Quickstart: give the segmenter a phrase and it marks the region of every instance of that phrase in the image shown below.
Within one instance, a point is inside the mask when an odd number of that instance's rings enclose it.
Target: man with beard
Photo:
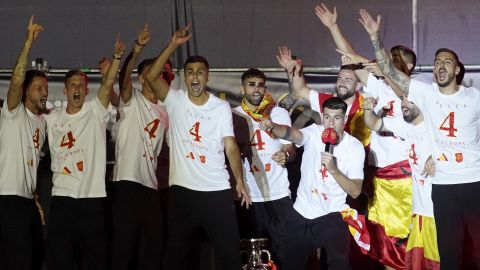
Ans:
[[[433,161],[431,157],[431,142],[429,138],[427,127],[419,108],[413,103],[406,98],[402,99],[401,107],[403,116],[403,120],[398,118],[386,118],[377,116],[374,110],[376,104],[376,100],[372,98],[366,98],[364,105],[364,117],[366,125],[373,131],[379,131],[392,132],[406,141],[406,147],[405,151],[409,158],[409,162],[412,169],[412,230],[409,236],[406,248],[405,269],[439,269],[440,265],[436,236],[436,230],[433,212],[433,204],[431,198],[432,183],[431,182],[434,174]]]
[[[164,107],[151,90],[144,77],[154,59],[148,59],[141,62],[138,68],[139,79],[142,89],[135,89],[132,84],[131,74],[142,49],[150,42],[150,35],[147,24],[138,35],[132,51],[127,57],[120,73],[120,104],[118,111],[120,117],[114,127],[116,136],[115,166],[113,172],[112,187],[110,196],[112,207],[113,245],[112,254],[112,269],[128,269],[134,258],[138,257],[138,264],[144,269],[159,269],[161,265],[161,255],[164,244],[160,202],[157,192],[159,185],[156,175],[158,160],[161,151],[165,133],[168,126],[168,117]]]
[[[357,67],[354,65],[342,65],[337,76],[336,89],[336,96],[340,98],[348,104],[347,113],[348,121],[346,122],[345,131],[361,141],[363,145],[367,148],[370,143],[370,130],[366,128],[363,122],[363,111],[362,107],[363,101],[363,96],[360,94],[361,84],[357,78],[354,71]],[[303,76],[302,75],[301,79],[293,77],[292,84],[294,94],[299,97],[310,103],[311,109],[320,113],[323,102],[334,95],[329,93],[322,93],[311,89],[307,86]],[[277,58],[281,66],[289,73],[293,72],[295,60],[292,60],[288,47],[282,46],[279,48]]]
[[[380,15],[375,21],[366,10],[360,10],[361,22],[368,33],[372,42],[376,59],[383,73],[398,86],[402,93],[418,106],[424,115],[432,145],[432,157],[435,163],[435,175],[432,180],[432,198],[437,229],[437,238],[441,264],[441,269],[460,269],[462,262],[462,251],[465,246],[465,239],[470,238],[472,245],[472,260],[476,268],[480,268],[480,210],[478,212],[480,185],[480,106],[480,91],[472,87],[465,87],[457,84],[456,77],[460,72],[458,55],[452,50],[445,48],[438,49],[435,55],[433,72],[436,80],[434,84],[426,84],[411,78],[397,69],[392,63],[379,37]]]
[[[39,164],[39,153],[44,141],[46,124],[42,115],[45,111],[48,92],[47,76],[41,71],[35,70],[26,71],[30,50],[39,33],[44,30],[42,26],[33,22],[34,17],[31,16],[28,26],[26,39],[13,70],[6,99],[1,110],[0,125],[0,241],[3,242],[6,254],[6,261],[0,264],[8,269],[20,269],[24,270],[41,269],[43,257],[42,226],[40,216],[34,200],[34,193],[36,189],[37,175],[37,168]]]
[[[254,235],[249,236],[254,238],[263,237],[270,238],[274,259],[280,268],[285,257],[283,253],[284,246],[283,241],[286,235],[284,219],[293,208],[293,203],[290,196],[288,173],[284,165],[295,157],[295,149],[292,143],[275,137],[272,133],[260,129],[259,123],[263,117],[270,117],[273,122],[291,127],[291,122],[288,111],[277,106],[270,95],[266,90],[267,86],[265,84],[266,78],[263,72],[257,69],[251,68],[243,73],[241,91],[244,97],[241,101],[241,105],[233,109],[234,115],[234,128],[236,140],[240,147],[244,166],[244,180],[252,202],[252,209],[248,213],[252,215]]]
[[[363,180],[363,169],[365,153],[362,144],[356,139],[344,131],[346,120],[347,104],[338,97],[332,97],[323,103],[322,125],[313,124],[300,130],[273,122],[268,118],[263,118],[260,126],[263,130],[270,131],[280,138],[291,141],[297,145],[305,147],[301,167],[302,175],[297,193],[297,198],[294,204],[295,211],[285,217],[287,224],[288,233],[285,240],[286,256],[284,260],[284,269],[291,270],[305,269],[307,258],[313,249],[324,247],[327,253],[329,269],[350,269],[349,257],[350,243],[349,227],[344,220],[346,214],[351,210],[346,201],[347,194],[354,198],[360,194]],[[335,138],[338,144],[326,146],[321,139],[327,128],[332,129],[336,132]],[[300,76],[299,72],[300,66],[296,66],[295,77]]]
[[[74,269],[75,256],[75,249],[80,246],[80,251],[88,266],[93,269],[108,269],[107,261],[106,238],[103,205],[103,198],[106,197],[105,182],[106,154],[106,125],[109,120],[110,97],[125,47],[117,38],[114,49],[112,62],[94,100],[85,102],[85,98],[89,94],[87,75],[79,70],[70,70],[65,76],[65,85],[64,92],[67,97],[67,108],[59,108],[46,115],[49,145],[52,159],[53,183],[49,226],[47,236],[47,263],[48,269]]]
[[[171,89],[160,75],[165,63],[179,46],[186,43],[192,35],[187,33],[190,25],[174,33],[168,45],[156,59],[147,72],[146,79],[157,98],[165,104],[170,122],[168,133],[170,144],[170,170],[169,181],[170,189],[168,207],[168,240],[163,263],[164,269],[182,269],[182,265],[186,263],[184,256],[188,248],[189,236],[198,228],[204,229],[213,246],[222,269],[240,270],[239,245],[239,236],[228,172],[225,167],[225,154],[226,154],[236,181],[236,191],[243,204],[250,205],[250,199],[243,183],[242,166],[239,150],[234,137],[231,108],[228,103],[216,97],[206,90],[209,74],[209,64],[203,56],[189,56],[184,65],[185,81],[188,91]]]

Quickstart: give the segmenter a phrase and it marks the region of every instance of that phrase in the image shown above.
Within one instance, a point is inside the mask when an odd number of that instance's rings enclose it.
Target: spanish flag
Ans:
[[[412,220],[412,190],[411,169],[407,160],[405,160],[385,167],[377,169],[373,181],[374,192],[373,197],[369,202],[367,226],[370,236],[370,242],[371,246],[369,256],[383,264],[398,269],[404,269],[405,265],[405,255],[406,243],[410,232],[410,228]]]
[[[440,269],[440,260],[437,243],[436,232],[436,227],[434,218],[420,215],[414,215],[413,218],[412,230],[410,235],[406,249],[406,254],[405,265],[406,269],[432,270],[436,270]]]

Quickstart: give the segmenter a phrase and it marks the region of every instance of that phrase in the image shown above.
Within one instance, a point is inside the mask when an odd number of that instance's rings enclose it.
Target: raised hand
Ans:
[[[337,17],[336,7],[333,8],[333,13],[328,9],[324,3],[320,3],[322,4],[316,6],[315,9],[315,13],[317,16],[321,21],[327,28],[331,28],[332,26],[336,25],[336,21]]]
[[[361,17],[359,20],[360,22],[364,27],[370,36],[378,35],[381,19],[381,15],[377,15],[376,21],[374,20],[367,10],[363,9],[360,9],[359,13]]]
[[[366,63],[370,62],[370,60],[362,56],[352,52],[347,52],[337,49],[335,50],[342,55],[342,64],[351,64]]]
[[[173,45],[177,46],[177,47],[186,43],[192,36],[191,32],[189,35],[188,30],[191,28],[192,24],[190,21],[184,28],[183,28],[175,32],[172,37],[171,42]]]
[[[293,68],[295,64],[295,60],[292,59],[292,57],[291,50],[286,46],[279,46],[278,49],[278,53],[276,56],[278,62],[281,67],[284,68],[290,75],[293,71]]]
[[[150,34],[148,30],[148,24],[145,24],[144,27],[141,32],[140,31],[137,37],[136,43],[137,45],[142,47],[146,46],[149,42],[151,38]]]
[[[113,54],[114,59],[120,60],[124,53],[126,48],[126,45],[121,41],[119,33],[116,38],[116,42],[115,42]]]
[[[34,15],[31,15],[28,26],[27,31],[28,29],[27,36],[27,41],[31,42],[32,44],[37,38],[39,33],[44,30],[42,26],[38,24],[34,23]]]

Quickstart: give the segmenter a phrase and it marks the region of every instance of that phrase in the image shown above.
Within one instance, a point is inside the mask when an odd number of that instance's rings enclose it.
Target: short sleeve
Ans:
[[[1,116],[2,118],[11,120],[15,118],[20,109],[24,107],[24,106],[23,102],[20,102],[17,107],[12,110],[9,111],[8,108],[8,94],[6,98],[4,101],[1,112]]]
[[[103,105],[97,95],[93,101],[91,101],[91,105],[94,113],[99,120],[103,123],[107,123],[110,119],[111,112],[112,110],[112,106],[110,102],[108,106],[106,109]]]
[[[428,84],[414,79],[411,79],[409,87],[409,92],[408,97],[409,101],[410,101],[414,103],[419,107],[422,112],[425,112],[426,109],[425,105],[428,103],[427,98],[432,96],[433,92],[434,92],[434,88],[432,84]]]
[[[223,111],[220,115],[222,116],[220,125],[221,129],[222,138],[227,137],[234,137],[233,121],[232,112],[227,102],[223,106]]]
[[[364,169],[365,155],[365,151],[363,145],[357,140],[352,137],[351,139],[353,139],[354,143],[351,148],[350,153],[352,158],[348,168],[347,174],[348,178],[353,179],[364,179]]]

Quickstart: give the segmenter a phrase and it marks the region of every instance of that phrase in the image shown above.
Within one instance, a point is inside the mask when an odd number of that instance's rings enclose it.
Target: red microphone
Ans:
[[[338,135],[334,128],[326,128],[322,133],[322,141],[325,145],[325,152],[330,152],[330,146],[333,145],[337,144],[338,139]]]

